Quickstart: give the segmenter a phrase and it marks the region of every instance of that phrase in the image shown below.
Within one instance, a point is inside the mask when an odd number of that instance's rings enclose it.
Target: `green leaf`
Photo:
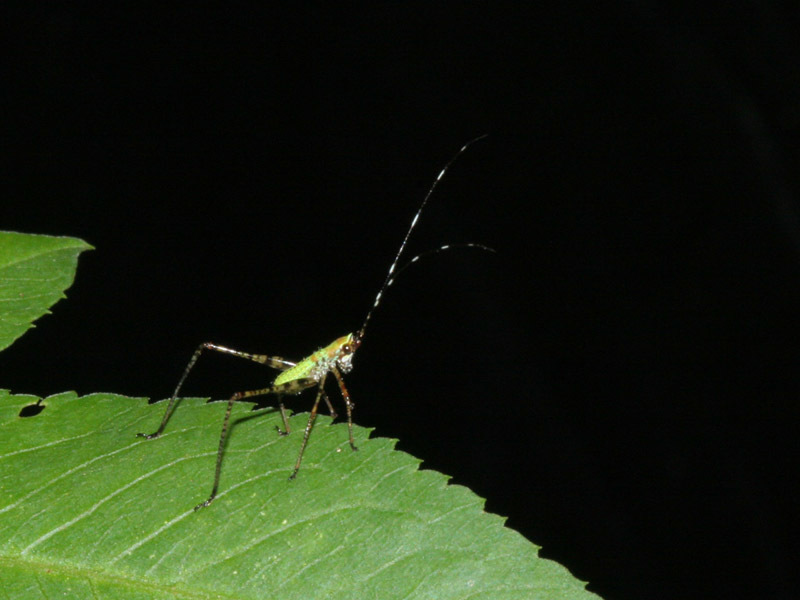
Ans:
[[[0,308],[0,350],[7,347],[28,330],[36,319],[49,312],[48,308],[65,296],[63,292],[73,283],[78,254],[92,247],[81,240],[67,237],[56,237],[8,232],[0,232]]]
[[[307,415],[292,417],[293,435],[278,437],[279,415],[272,409],[253,412],[248,402],[235,405],[217,500],[197,513],[192,508],[207,497],[212,483],[219,430],[226,404],[183,398],[160,439],[146,440],[134,435],[156,429],[165,404],[150,405],[144,400],[108,394],[81,397],[67,392],[44,400],[0,390],[0,598],[228,598],[468,599],[595,598],[560,565],[538,557],[538,548],[504,525],[502,518],[483,512],[483,501],[464,487],[448,485],[445,475],[418,469],[420,461],[393,449],[394,441],[369,437],[368,429],[354,428],[359,452],[350,451],[346,427],[318,418],[298,479],[289,481]],[[90,247],[80,240],[0,233],[0,350],[10,344],[57,300],[72,282],[78,253]],[[37,403],[41,411],[22,410]]]
[[[160,439],[146,440],[134,434],[156,429],[165,404],[148,405],[145,400],[106,394],[84,396],[66,393],[43,400],[44,410],[35,417],[20,418],[20,410],[38,399],[0,392],[0,572],[4,598],[96,597],[109,598],[229,598],[464,599],[597,598],[559,564],[538,557],[537,547],[503,525],[503,518],[483,512],[483,500],[462,486],[448,485],[444,474],[419,470],[419,460],[393,449],[394,440],[368,437],[370,431],[356,426],[357,453],[349,448],[346,426],[320,416],[312,434],[298,479],[289,481],[307,415],[292,416],[293,434],[281,438],[274,429],[281,421],[273,408],[253,412],[249,403],[236,403],[223,464],[219,496],[209,507],[193,512],[193,507],[207,497],[212,482],[218,436],[226,404],[183,398]]]

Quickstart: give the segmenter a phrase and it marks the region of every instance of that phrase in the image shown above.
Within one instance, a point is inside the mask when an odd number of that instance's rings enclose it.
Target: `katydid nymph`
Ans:
[[[351,372],[353,355],[363,342],[365,332],[372,316],[388,287],[392,284],[399,273],[422,257],[459,247],[470,247],[494,252],[491,248],[473,243],[442,246],[434,250],[415,256],[401,268],[397,268],[411,234],[417,224],[419,218],[437,186],[451,165],[471,144],[487,136],[483,135],[464,144],[442,169],[428,190],[411,223],[402,241],[385,278],[360,328],[355,332],[342,336],[297,363],[280,357],[243,352],[208,342],[200,344],[193,354],[168,402],[163,418],[157,430],[150,434],[139,433],[138,436],[150,439],[159,437],[164,430],[173,410],[178,395],[188,375],[204,350],[212,350],[263,364],[271,368],[281,371],[269,387],[235,393],[228,399],[218,447],[213,485],[210,496],[203,502],[195,506],[195,510],[209,505],[217,496],[226,437],[228,433],[230,416],[234,402],[255,396],[276,395],[284,429],[277,428],[280,435],[286,435],[291,431],[283,401],[283,395],[296,395],[309,388],[317,387],[317,394],[306,425],[302,442],[290,479],[296,478],[315,421],[320,400],[324,399],[333,419],[337,416],[324,389],[328,376],[332,375],[338,385],[345,404],[351,449],[357,450],[354,440],[352,415],[354,404],[345,385],[343,375]]]

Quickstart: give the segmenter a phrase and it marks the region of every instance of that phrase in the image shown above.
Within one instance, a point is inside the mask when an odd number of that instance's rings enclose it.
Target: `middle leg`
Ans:
[[[194,510],[207,506],[214,500],[217,495],[218,490],[225,444],[229,428],[229,421],[234,402],[248,398],[264,395],[275,394],[281,396],[285,394],[298,394],[303,390],[316,384],[313,379],[299,379],[266,388],[235,393],[228,399],[219,442],[212,490],[208,499],[194,507]],[[318,392],[317,403],[320,398]]]

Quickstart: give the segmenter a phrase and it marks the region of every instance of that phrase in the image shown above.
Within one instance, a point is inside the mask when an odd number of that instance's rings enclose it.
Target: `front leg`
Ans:
[[[332,371],[338,382],[342,395],[344,399],[347,412],[349,436],[349,442],[351,447],[354,451],[358,450],[354,443],[353,431],[352,412],[355,405],[351,399],[348,391],[346,387],[342,376],[337,367],[333,367]]]

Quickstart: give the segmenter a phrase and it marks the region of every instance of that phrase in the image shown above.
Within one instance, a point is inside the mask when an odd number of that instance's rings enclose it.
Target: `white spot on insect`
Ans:
[[[353,354],[349,353],[339,357],[337,361],[339,369],[344,373],[348,373],[353,369],[352,362]]]
[[[331,371],[333,366],[338,361],[341,365],[341,359],[338,359],[325,356],[323,357],[319,357],[310,371],[311,378],[318,382],[321,381],[324,376]]]

